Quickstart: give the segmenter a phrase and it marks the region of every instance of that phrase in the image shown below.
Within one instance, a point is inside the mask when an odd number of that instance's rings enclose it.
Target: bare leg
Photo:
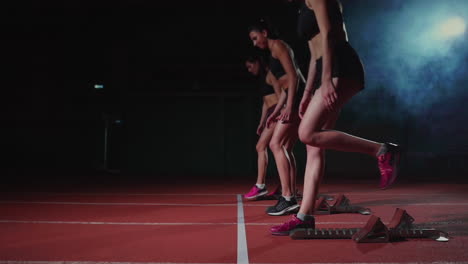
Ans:
[[[375,155],[381,146],[379,143],[356,137],[339,131],[329,130],[324,130],[333,128],[335,124],[339,114],[338,114],[343,105],[354,95],[359,91],[359,85],[352,81],[339,80],[334,78],[335,87],[337,87],[338,99],[336,110],[332,112],[326,109],[320,89],[316,91],[307,109],[299,128],[299,134],[301,141],[307,144],[307,162],[304,183],[304,192],[300,212],[304,214],[312,214],[315,206],[315,201],[323,174],[325,163],[324,154],[324,150],[328,148],[344,151],[349,151],[365,153],[371,155]]]
[[[334,111],[331,111],[326,108],[320,89],[313,95],[299,128],[299,139],[307,145],[307,161],[304,184],[304,191],[303,198],[299,214],[283,224],[271,227],[270,232],[275,235],[287,235],[293,229],[299,225],[306,225],[314,228],[315,224],[314,218],[306,215],[313,214],[315,206],[315,201],[324,172],[325,163],[324,152],[328,148],[342,151],[357,152],[365,153],[371,155],[376,155],[382,144],[350,135],[339,131],[327,130],[333,128],[340,110],[345,103],[360,90],[361,85],[355,81],[335,78],[333,80],[338,97],[337,101],[334,106]],[[387,158],[392,159],[392,153],[390,152],[379,156],[379,167],[383,177],[380,179],[389,179],[389,175],[392,171],[390,162],[384,163]],[[385,183],[391,183],[392,179],[381,181],[383,187],[386,187]]]
[[[318,89],[310,102],[299,129],[299,137],[302,142],[308,145],[318,147],[324,149],[330,149],[349,152],[357,152],[375,156],[380,148],[382,144],[365,139],[353,136],[340,131],[330,130],[322,130],[323,125],[328,121],[332,113],[326,108],[320,89]],[[338,99],[336,105],[336,109],[341,109],[346,102],[359,91],[361,85],[354,81],[342,79],[334,78],[335,87],[337,87]]]
[[[303,197],[299,213],[307,214],[311,215],[314,213],[315,203],[318,193],[319,188],[324,176],[325,162],[325,150],[312,146],[306,145],[307,152],[307,156],[306,167],[304,178],[304,186]],[[339,116],[339,111],[336,111],[331,115],[329,121],[324,125],[323,129],[333,129]]]
[[[282,187],[282,196],[292,196],[293,192],[291,188],[290,179],[290,173],[292,166],[289,157],[288,153],[285,146],[294,128],[295,124],[291,123],[284,123],[278,122],[274,131],[273,136],[270,142],[270,148],[272,151],[275,158],[280,179]]]
[[[267,148],[273,135],[274,129],[276,125],[277,124],[272,124],[269,128],[265,127],[257,143],[256,148],[258,155],[258,167],[257,184],[264,184],[265,182],[266,174],[268,163],[268,152]]]
[[[298,117],[297,120],[294,124],[294,127],[291,129],[291,133],[287,140],[285,148],[290,161],[291,166],[290,173],[290,182],[291,188],[293,195],[296,195],[297,186],[296,182],[297,174],[297,165],[295,156],[293,152],[293,151],[294,146],[297,141],[298,137],[298,135],[299,118]]]

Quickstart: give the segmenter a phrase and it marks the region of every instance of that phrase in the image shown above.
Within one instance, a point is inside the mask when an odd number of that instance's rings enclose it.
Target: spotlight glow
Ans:
[[[464,34],[466,27],[464,19],[460,17],[453,17],[445,22],[439,26],[438,31],[438,35],[443,38],[449,38],[457,36]]]

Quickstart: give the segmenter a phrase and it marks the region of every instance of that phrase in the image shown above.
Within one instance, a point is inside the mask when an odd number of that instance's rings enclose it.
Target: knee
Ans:
[[[315,131],[307,131],[306,129],[300,128],[299,129],[299,137],[300,141],[307,145],[312,146],[318,146],[320,141],[320,134]]]
[[[270,140],[269,146],[272,152],[277,152],[282,151],[282,146],[279,141],[273,140],[271,142]]]
[[[256,146],[256,151],[259,153],[266,151],[267,145],[267,143],[265,142],[258,142]]]

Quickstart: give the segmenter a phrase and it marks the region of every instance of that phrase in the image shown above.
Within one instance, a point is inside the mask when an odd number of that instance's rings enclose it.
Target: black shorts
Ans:
[[[365,81],[365,77],[363,65],[358,55],[351,45],[347,42],[344,42],[336,47],[332,65],[332,77],[344,78],[349,79],[356,80],[362,84],[362,89],[364,89]],[[316,71],[313,86],[314,90],[318,89],[321,85],[322,81],[321,82],[323,67],[323,60],[321,56],[316,62]]]

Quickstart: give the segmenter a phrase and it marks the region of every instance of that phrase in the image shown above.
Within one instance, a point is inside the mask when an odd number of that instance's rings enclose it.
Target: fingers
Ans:
[[[281,123],[289,123],[290,119],[290,115],[289,113],[285,113],[283,114],[277,119],[281,121]]]
[[[323,97],[324,98],[324,102],[325,106],[329,111],[333,111],[338,98],[336,92],[334,92],[330,94]]]
[[[336,92],[334,91],[330,96],[330,111],[334,111],[336,103],[338,99],[338,96]]]
[[[336,91],[334,90],[333,94],[332,92],[333,102],[336,102],[338,99],[338,95]]]
[[[271,116],[267,119],[266,126],[268,128],[270,128],[270,125],[272,121],[272,117]]]
[[[329,98],[327,95],[323,94],[322,96],[324,101],[323,101],[325,106],[328,111],[330,107],[330,103]]]

